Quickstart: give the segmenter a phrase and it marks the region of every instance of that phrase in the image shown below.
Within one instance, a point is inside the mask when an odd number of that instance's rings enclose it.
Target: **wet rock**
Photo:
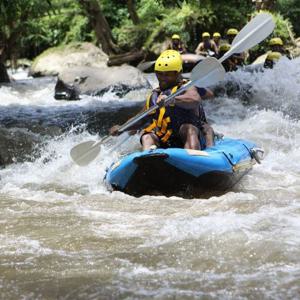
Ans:
[[[252,96],[252,85],[250,84],[241,83],[241,82],[237,80],[232,76],[228,75],[227,79],[219,83],[213,87],[212,88],[213,92],[216,97],[222,97],[239,98],[244,104],[248,103]]]
[[[101,67],[105,67],[108,59],[107,55],[99,48],[94,45],[90,43],[74,43],[64,46],[54,47],[49,49],[45,51],[35,59],[29,71],[29,75],[34,77],[47,76],[56,76],[65,69],[80,66]]]
[[[64,69],[59,75],[55,88],[55,93],[54,97],[58,100],[62,99],[67,100],[78,100],[80,94],[102,95],[109,90],[115,91],[121,97],[133,89],[150,88],[152,87],[141,71],[134,67],[126,65],[123,65],[119,67],[77,67]]]
[[[20,162],[26,160],[31,160],[32,154],[36,146],[39,142],[38,136],[32,133],[25,129],[12,129],[0,128],[0,165],[3,166],[10,164],[14,162]]]
[[[57,82],[55,86],[55,90],[54,97],[56,100],[79,100],[80,98],[80,90],[77,82],[77,78],[75,78],[74,83],[68,84],[70,83],[65,82],[59,77],[58,76]]]

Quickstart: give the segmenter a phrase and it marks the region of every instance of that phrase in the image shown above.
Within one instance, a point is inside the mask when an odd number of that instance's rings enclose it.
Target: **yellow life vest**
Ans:
[[[167,108],[165,107],[160,107],[157,113],[157,110],[151,113],[151,114],[155,114],[151,124],[143,130],[146,133],[153,132],[158,136],[161,141],[161,142],[166,143],[170,137],[172,135],[173,131],[170,125],[171,125],[171,117],[167,112],[166,114]],[[153,95],[153,93],[147,97],[146,105],[146,109],[150,109],[150,102]],[[175,93],[177,90],[179,86],[177,85],[171,89],[171,94]],[[174,106],[174,104],[170,104],[169,106]],[[154,100],[155,104],[157,99]],[[159,95],[161,94],[157,94],[157,98]]]

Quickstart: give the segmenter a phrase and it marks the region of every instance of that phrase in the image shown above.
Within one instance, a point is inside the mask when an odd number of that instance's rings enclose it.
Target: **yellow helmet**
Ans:
[[[210,33],[209,32],[206,32],[202,33],[202,38],[207,37],[211,38],[210,37]]]
[[[213,35],[213,37],[219,37],[220,39],[221,36],[219,32],[215,32]]]
[[[228,52],[226,51],[230,50],[231,47],[230,44],[224,43],[225,44],[221,44],[219,48],[219,51],[224,52]]]
[[[283,46],[283,42],[281,38],[275,37],[276,38],[272,38],[269,42],[269,46],[273,46],[278,45]]]
[[[237,35],[238,34],[238,30],[234,28],[230,28],[229,30],[228,28],[227,35]]]
[[[282,54],[278,52],[271,52],[267,55],[266,60],[274,61],[278,61],[282,56]]]
[[[161,53],[161,54],[156,61],[155,66],[155,71],[164,72],[170,71],[174,71],[181,72],[182,70],[182,60],[181,56],[179,52],[174,50],[167,50]]]
[[[176,39],[180,40],[180,36],[177,34],[173,34],[172,37],[172,39]]]

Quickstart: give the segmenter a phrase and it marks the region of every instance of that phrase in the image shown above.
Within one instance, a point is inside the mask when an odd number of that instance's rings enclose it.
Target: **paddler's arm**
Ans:
[[[187,53],[187,51],[186,47],[184,43],[182,43],[182,50],[181,54],[183,54]]]
[[[176,97],[175,98],[174,104],[179,107],[186,109],[195,109],[199,104],[201,100],[201,97],[195,87],[191,87],[182,94]]]
[[[185,109],[193,109],[197,108],[202,99],[206,99],[210,98],[214,96],[212,91],[210,89],[193,87],[189,89],[188,89],[185,93],[175,98],[175,105]]]
[[[217,46],[215,42],[213,41],[211,41],[213,46],[214,51],[217,57],[218,57],[219,51]]]
[[[202,52],[203,48],[203,44],[204,43],[200,42],[197,47],[195,51],[196,54],[198,55]]]

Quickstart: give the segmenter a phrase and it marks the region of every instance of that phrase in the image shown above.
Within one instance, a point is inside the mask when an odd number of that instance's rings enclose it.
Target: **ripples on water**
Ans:
[[[216,130],[228,136],[252,140],[265,149],[266,157],[262,165],[257,165],[232,191],[221,196],[207,199],[189,199],[146,196],[138,199],[118,192],[109,193],[102,182],[105,170],[122,152],[138,150],[138,137],[133,137],[120,149],[112,153],[108,148],[104,148],[98,158],[86,168],[80,168],[70,162],[69,151],[72,146],[88,139],[97,139],[95,132],[65,125],[64,120],[75,119],[83,112],[114,110],[110,118],[117,118],[120,107],[144,98],[145,92],[134,93],[126,99],[120,99],[109,93],[100,98],[87,96],[79,102],[58,102],[53,99],[54,83],[53,79],[28,81],[13,87],[1,87],[0,92],[1,101],[0,116],[3,124],[10,130],[25,124],[23,130],[32,131],[32,120],[42,121],[42,128],[55,125],[63,129],[60,134],[46,134],[41,137],[43,143],[36,158],[11,164],[0,171],[0,299],[127,299],[153,298],[162,299],[255,299],[296,299],[300,297],[300,151],[299,97],[300,93],[300,59],[292,61],[281,60],[275,68],[261,73],[239,72],[227,75],[228,80],[233,80],[240,88],[239,94],[223,95],[206,104],[207,115],[212,121]],[[100,124],[107,129],[109,120],[101,119]],[[240,94],[247,95],[247,101],[241,101]],[[35,134],[42,136],[38,129]]]

